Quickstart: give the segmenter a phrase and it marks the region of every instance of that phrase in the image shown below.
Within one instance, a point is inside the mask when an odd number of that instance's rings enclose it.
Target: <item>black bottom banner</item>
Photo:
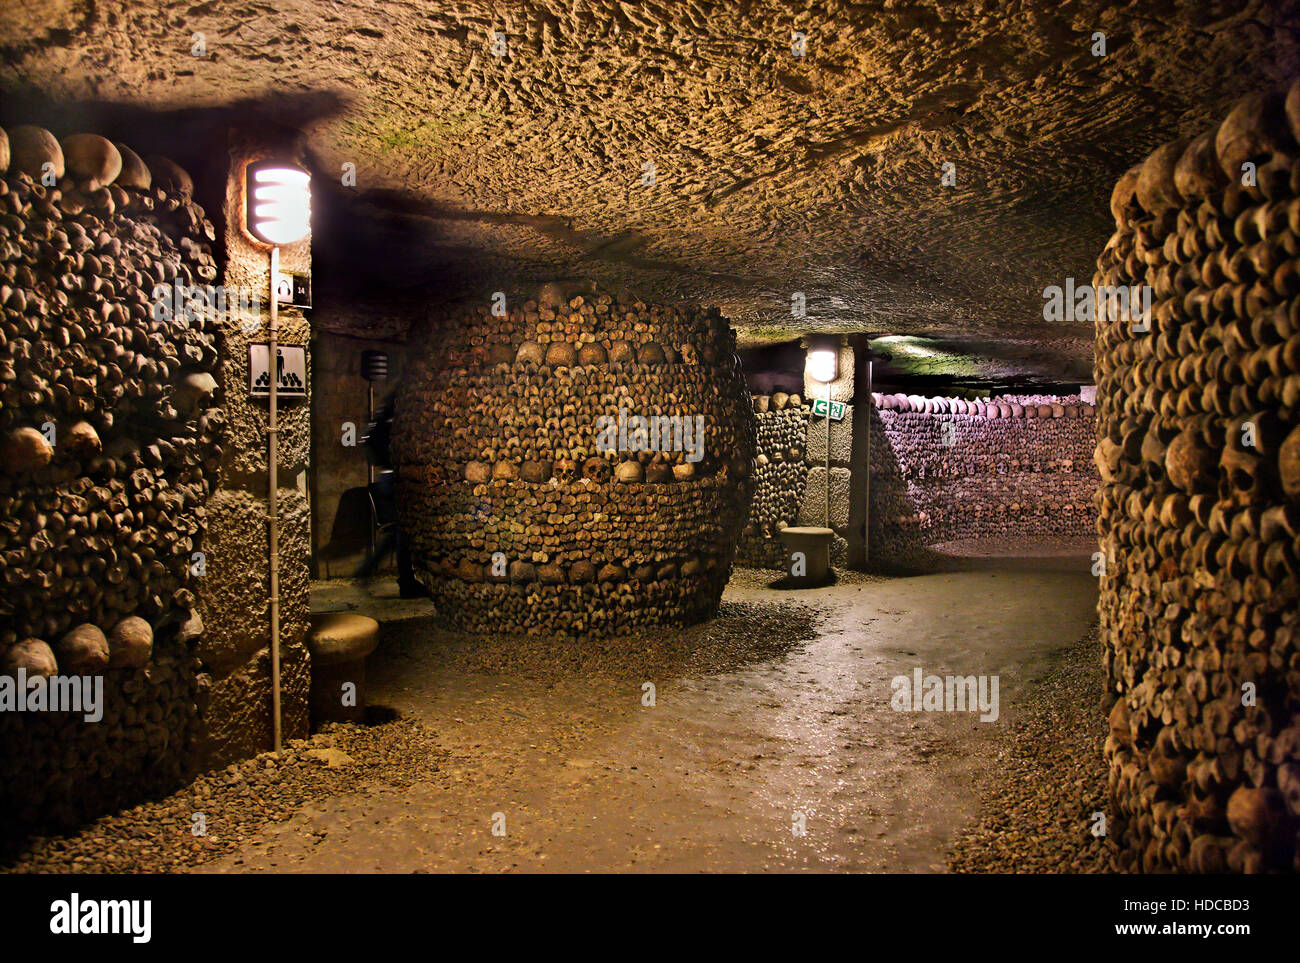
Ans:
[[[261,953],[303,949],[374,954],[376,947],[424,944],[431,935],[500,950],[502,942],[518,940],[522,947],[590,940],[595,929],[633,945],[688,942],[695,951],[713,941],[730,954],[748,943],[768,949],[773,938],[822,945],[831,937],[872,944],[895,937],[922,959],[1010,948],[1067,950],[1099,944],[1120,948],[1132,943],[1158,946],[1170,939],[1230,948],[1258,940],[1280,941],[1295,932],[1295,881],[1279,877],[887,876],[516,877],[360,876],[195,876],[0,876],[0,921],[9,950],[38,944],[112,947],[127,956],[152,949],[193,950],[207,943],[215,953],[238,944]]]

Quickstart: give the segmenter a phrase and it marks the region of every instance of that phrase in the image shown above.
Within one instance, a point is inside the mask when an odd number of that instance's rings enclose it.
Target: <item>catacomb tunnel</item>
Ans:
[[[1300,14],[1293,3],[829,3],[620,3],[159,5],[15,2],[0,17],[0,864],[9,872],[625,872],[1293,873],[1300,865]]]

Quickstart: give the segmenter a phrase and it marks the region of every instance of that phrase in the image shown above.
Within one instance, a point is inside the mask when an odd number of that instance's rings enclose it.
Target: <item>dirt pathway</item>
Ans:
[[[728,601],[813,605],[824,615],[816,637],[783,655],[712,674],[538,677],[522,671],[488,675],[446,665],[422,639],[383,649],[372,669],[372,698],[429,727],[449,756],[438,781],[402,790],[371,784],[308,806],[291,819],[268,829],[204,871],[410,872],[429,871],[743,871],[770,870],[939,871],[955,832],[974,815],[977,800],[970,787],[994,757],[992,748],[1026,684],[1049,665],[1054,653],[1083,635],[1094,615],[1096,586],[1081,561],[1039,560],[1029,568],[954,572],[783,594],[753,583],[729,586]],[[979,723],[973,714],[891,711],[890,679],[919,667],[927,674],[999,675],[1002,714],[996,723]],[[645,682],[655,685],[655,705],[642,705]],[[800,813],[807,834],[794,831]]]

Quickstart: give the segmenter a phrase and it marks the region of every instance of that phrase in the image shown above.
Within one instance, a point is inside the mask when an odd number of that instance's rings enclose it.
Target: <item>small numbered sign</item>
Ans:
[[[275,290],[278,303],[286,305],[304,308],[312,308],[310,275],[293,274],[277,272]]]

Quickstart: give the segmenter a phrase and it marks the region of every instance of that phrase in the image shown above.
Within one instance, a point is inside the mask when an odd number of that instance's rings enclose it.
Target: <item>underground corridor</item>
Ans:
[[[0,880],[159,873],[193,887],[260,875],[825,873],[1033,877],[1275,876],[1300,871],[1300,14],[1295,3],[989,3],[457,3],[127,4],[13,3],[0,25]],[[70,912],[40,907],[52,934],[100,932]],[[1163,925],[1239,924],[1246,916],[1156,918]]]

